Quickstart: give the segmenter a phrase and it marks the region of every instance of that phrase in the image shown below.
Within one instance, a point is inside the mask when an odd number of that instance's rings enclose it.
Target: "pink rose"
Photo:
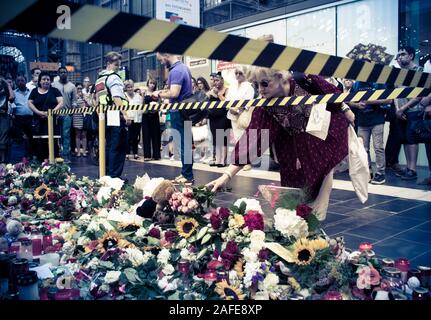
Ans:
[[[181,212],[186,213],[190,212],[189,211],[189,208],[187,206],[183,206],[181,210]]]
[[[193,191],[192,188],[186,187],[182,189],[182,192],[185,196],[190,197],[193,195]]]
[[[187,206],[190,200],[189,199],[185,197],[185,198],[182,199],[181,203],[183,206]]]
[[[177,198],[177,193],[173,193],[171,197],[171,198],[170,202],[172,200],[176,200]]]
[[[188,204],[188,208],[194,210],[192,209],[197,209],[199,207],[199,203],[194,199],[190,200]]]

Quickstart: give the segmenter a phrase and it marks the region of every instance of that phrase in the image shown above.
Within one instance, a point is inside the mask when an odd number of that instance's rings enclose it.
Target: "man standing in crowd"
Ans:
[[[114,178],[121,177],[123,170],[126,157],[127,147],[127,128],[131,123],[127,116],[126,111],[107,111],[106,149],[106,175]],[[120,53],[112,51],[105,56],[106,62],[106,69],[100,73],[95,85],[96,94],[97,100],[100,105],[107,105],[119,107],[123,105],[123,101],[125,101],[124,86],[123,81],[118,73],[121,65],[122,57]]]
[[[182,63],[179,56],[163,53],[157,53],[157,59],[169,69],[168,83],[168,89],[159,91],[153,91],[152,96],[164,99],[169,99],[171,103],[179,102],[188,98],[193,94],[192,85],[192,78],[191,73],[187,66]],[[175,183],[188,184],[194,184],[193,169],[192,140],[192,127],[191,122],[185,125],[185,120],[181,113],[177,110],[170,110],[170,118],[172,126],[180,135],[180,150],[182,166],[181,175],[175,178]]]
[[[38,81],[39,75],[41,73],[41,69],[39,68],[34,68],[31,70],[32,80],[27,83],[26,82],[26,86],[30,91],[31,92],[35,87],[36,89],[38,85]]]
[[[396,175],[404,180],[417,180],[417,174],[416,169],[419,147],[415,137],[414,126],[418,120],[420,120],[423,113],[423,106],[417,102],[408,104],[409,100],[408,98],[394,100],[396,110],[396,114],[401,123],[400,124],[404,133],[404,139],[399,143],[404,143],[404,150],[407,163],[406,169],[395,173]],[[406,46],[401,48],[400,49],[397,56],[397,61],[401,68],[417,71],[422,71],[422,68],[417,65],[413,62],[415,58],[415,52],[414,48]]]
[[[54,82],[52,86],[58,89],[62,93],[63,99],[63,109],[69,109],[77,107],[77,92],[76,88],[74,84],[68,80],[68,70],[64,67],[60,67],[58,70],[59,81]],[[63,157],[65,163],[70,163],[71,153],[71,139],[72,115],[63,115],[59,117],[60,121],[62,144],[62,152],[61,156]]]
[[[26,78],[21,75],[16,78],[16,82],[17,88],[15,91],[15,100],[13,105],[14,107],[12,111],[14,118],[13,122],[15,130],[17,137],[26,139],[26,156],[33,156],[32,143],[32,124],[33,114],[32,110],[28,107],[28,101],[30,94],[31,90],[28,89],[26,85]]]

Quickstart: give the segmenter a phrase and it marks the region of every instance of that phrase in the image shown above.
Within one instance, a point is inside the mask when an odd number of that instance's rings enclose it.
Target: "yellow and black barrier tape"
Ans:
[[[220,32],[157,20],[148,17],[135,15],[100,7],[61,0],[21,0],[19,1],[0,1],[0,30],[14,30],[69,40],[98,43],[133,49],[166,52],[174,54],[235,62],[241,64],[261,66],[279,70],[288,70],[330,77],[335,77],[400,86],[431,88],[431,74],[396,68],[374,63],[344,58],[247,38]],[[66,25],[58,25],[65,13],[59,6],[66,6],[70,12],[70,28]]]
[[[287,107],[302,104],[306,105],[313,104],[334,103],[366,101],[373,101],[385,99],[410,98],[424,97],[431,96],[431,89],[423,88],[396,88],[394,89],[386,89],[365,91],[361,91],[350,93],[344,93],[320,95],[282,97],[269,99],[234,100],[226,101],[183,102],[178,103],[166,104],[155,103],[140,105],[125,105],[117,107],[115,106],[106,106],[103,110],[120,110],[141,111],[145,112],[152,111],[185,110],[210,109],[252,107],[261,107],[282,106]],[[61,109],[52,113],[61,115],[70,114],[91,113],[96,111],[97,107],[85,108]]]

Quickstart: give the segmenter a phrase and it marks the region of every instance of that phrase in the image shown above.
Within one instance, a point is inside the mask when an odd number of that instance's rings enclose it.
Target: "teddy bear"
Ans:
[[[169,222],[171,219],[170,215],[165,212],[165,209],[168,205],[172,194],[176,192],[175,187],[171,181],[161,178],[157,178],[155,179],[151,179],[145,186],[143,192],[144,198],[138,205],[136,209],[136,213],[140,216],[146,218],[150,218],[156,221],[156,222],[165,223]]]
[[[24,231],[24,227],[23,226],[19,221],[11,219],[12,220],[7,221],[6,228],[7,232],[5,236],[10,246],[13,242],[14,242],[21,238],[25,238],[27,237],[25,233],[22,231]]]

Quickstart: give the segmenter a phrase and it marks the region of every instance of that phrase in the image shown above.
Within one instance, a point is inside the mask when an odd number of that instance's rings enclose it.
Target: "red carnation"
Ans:
[[[157,228],[153,228],[149,231],[148,235],[154,238],[160,239],[160,230]]]
[[[224,208],[222,207],[218,209],[218,213],[221,219],[223,219],[223,220],[228,218],[230,214],[230,210],[228,208]]]
[[[299,204],[296,208],[296,215],[302,217],[300,218],[306,219],[311,212],[312,212],[312,208],[308,206],[309,205],[302,203],[304,204]]]
[[[211,225],[214,230],[218,230],[221,226],[222,220],[220,216],[216,214],[212,214],[210,218]]]
[[[178,236],[178,232],[170,230],[169,230],[165,232],[164,237],[165,235],[165,240],[170,243],[172,243],[176,240]]]
[[[255,230],[259,230],[263,231],[264,229],[264,224],[263,215],[258,212],[259,211],[250,210],[244,217],[245,224],[248,228],[251,231]]]

